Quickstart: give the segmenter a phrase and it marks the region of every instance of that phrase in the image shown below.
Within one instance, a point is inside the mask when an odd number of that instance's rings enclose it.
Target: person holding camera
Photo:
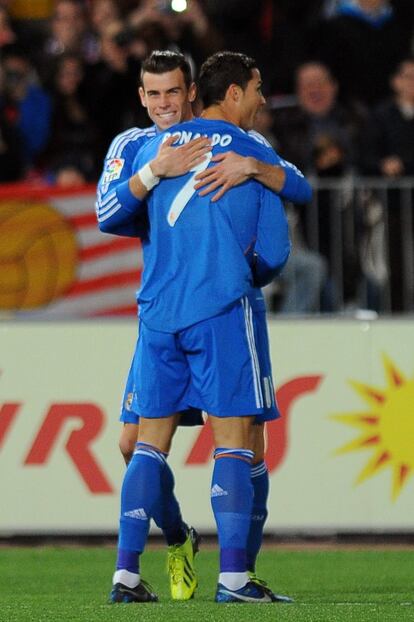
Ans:
[[[14,45],[10,45],[3,49],[1,63],[3,74],[3,111],[9,123],[19,135],[23,151],[22,156],[25,170],[28,171],[34,166],[36,158],[47,142],[50,131],[50,125],[51,105],[49,95],[39,84],[36,72],[28,57],[21,49]]]

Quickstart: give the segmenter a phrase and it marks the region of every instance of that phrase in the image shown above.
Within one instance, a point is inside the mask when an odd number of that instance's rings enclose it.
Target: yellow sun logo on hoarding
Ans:
[[[357,438],[338,449],[335,453],[340,454],[365,449],[370,449],[373,453],[369,461],[359,474],[356,480],[357,485],[387,468],[392,469],[392,497],[395,501],[414,470],[414,379],[407,380],[387,356],[383,354],[383,363],[387,382],[387,386],[383,389],[377,388],[354,381],[350,381],[351,385],[369,406],[369,410],[349,413],[331,415],[333,419],[358,429],[362,432]]]

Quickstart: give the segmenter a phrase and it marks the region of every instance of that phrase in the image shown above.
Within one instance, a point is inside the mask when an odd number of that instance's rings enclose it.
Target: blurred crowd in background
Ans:
[[[191,62],[195,77],[204,58],[220,49],[239,50],[255,57],[262,73],[267,104],[259,116],[256,129],[267,137],[279,154],[319,182],[315,209],[289,207],[294,249],[289,269],[294,272],[291,279],[287,273],[269,293],[269,305],[275,310],[306,312],[317,310],[334,311],[355,304],[376,310],[413,310],[413,284],[403,276],[410,260],[409,243],[413,247],[412,188],[406,193],[399,185],[380,190],[373,185],[347,193],[346,180],[354,176],[371,176],[394,182],[414,175],[414,4],[413,0],[99,0],[0,0],[0,183],[33,180],[65,187],[97,181],[108,145],[116,134],[131,126],[144,127],[151,124],[137,98],[137,88],[141,61],[154,49],[180,50]],[[339,246],[333,246],[333,232],[340,228]],[[334,265],[339,266],[342,282],[338,284]],[[341,179],[341,191],[328,184]]]

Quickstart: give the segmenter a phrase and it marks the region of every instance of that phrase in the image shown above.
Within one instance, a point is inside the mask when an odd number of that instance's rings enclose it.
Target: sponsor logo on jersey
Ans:
[[[104,184],[108,184],[112,181],[119,179],[124,165],[125,160],[121,158],[115,158],[106,161],[102,182]]]

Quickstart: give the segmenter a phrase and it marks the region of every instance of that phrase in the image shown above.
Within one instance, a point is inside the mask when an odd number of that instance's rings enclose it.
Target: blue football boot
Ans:
[[[221,603],[271,603],[272,600],[268,592],[262,586],[250,581],[248,581],[245,586],[237,590],[231,590],[219,583],[216,592],[215,601]]]
[[[261,585],[264,590],[268,593],[271,598],[272,602],[289,603],[295,602],[292,598],[287,596],[274,593],[265,581],[257,576],[256,573],[248,571],[250,581],[251,581],[257,585]]]
[[[116,583],[113,587],[110,596],[110,602],[115,603],[153,602],[157,602],[158,598],[149,584],[141,579],[140,583],[135,588],[130,588],[121,583]]]

